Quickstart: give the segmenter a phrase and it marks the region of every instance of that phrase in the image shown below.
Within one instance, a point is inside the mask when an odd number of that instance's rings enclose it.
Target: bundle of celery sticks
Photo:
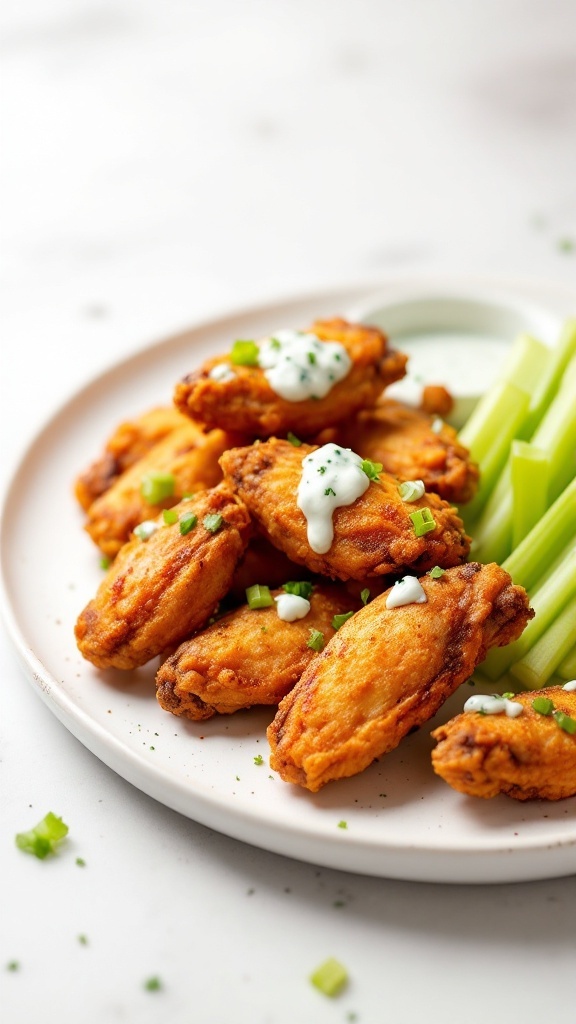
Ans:
[[[494,682],[510,672],[507,682],[531,689],[576,678],[576,318],[566,322],[556,346],[551,348],[525,334],[517,338],[501,376],[480,401],[458,436],[480,466],[480,483],[477,495],[461,512],[472,541],[471,560],[499,563],[528,591],[535,616],[515,643],[491,650],[479,671]]]

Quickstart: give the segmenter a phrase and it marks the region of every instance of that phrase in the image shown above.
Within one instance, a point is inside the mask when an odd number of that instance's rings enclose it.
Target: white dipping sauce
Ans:
[[[285,593],[275,597],[276,607],[277,613],[279,618],[284,621],[291,622],[304,618],[310,611],[310,601],[300,596],[293,594]]]
[[[371,482],[361,468],[363,459],[351,450],[330,443],[323,446],[305,457],[302,464],[302,475],[297,493],[297,504],[307,519],[307,538],[312,551],[321,554],[325,553],[330,549],[334,534],[332,518],[333,512],[340,507],[350,505],[366,491]]]
[[[572,680],[567,682],[562,686],[562,689],[569,692],[573,692],[576,691],[576,680]]]
[[[224,383],[236,378],[237,375],[227,363],[219,363],[210,370],[208,376],[215,381]]]
[[[352,365],[352,361],[343,345],[338,342],[322,341],[314,334],[298,332],[293,330],[282,330],[260,343],[258,362],[272,388],[282,399],[296,402],[311,398],[319,399],[325,397],[336,383],[346,377]]]
[[[521,704],[504,697],[493,695],[489,695],[475,694],[467,699],[464,705],[464,712],[480,712],[489,715],[503,713],[508,717],[514,718],[522,714],[523,708]]]
[[[427,603],[427,597],[417,577],[408,575],[395,583],[386,599],[386,608],[391,609],[414,603]]]

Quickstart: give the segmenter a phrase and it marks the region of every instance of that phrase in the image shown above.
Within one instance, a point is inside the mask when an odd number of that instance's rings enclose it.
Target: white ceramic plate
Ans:
[[[34,687],[65,726],[113,770],[158,801],[212,828],[265,849],[324,865],[380,876],[440,882],[492,882],[560,876],[576,871],[576,799],[553,804],[522,804],[503,798],[483,802],[459,796],[433,775],[430,765],[430,725],[405,740],[399,749],[356,778],[329,785],[317,796],[285,784],[268,770],[265,732],[272,710],[254,710],[193,725],[161,711],[154,698],[154,665],[130,674],[96,671],[78,655],[73,636],[74,620],[102,578],[98,554],[82,529],[82,516],[71,495],[73,477],[97,454],[104,439],[119,420],[171,399],[173,383],[210,353],[227,350],[233,338],[259,336],[283,326],[305,326],[315,316],[381,311],[386,304],[403,304],[402,332],[410,334],[410,306],[424,297],[477,303],[514,308],[517,328],[533,330],[536,324],[552,332],[576,306],[575,297],[545,287],[395,281],[375,295],[360,287],[277,303],[214,321],[148,348],[110,370],[68,401],[34,441],[15,475],[6,502],[2,538],[4,610],[8,628]],[[469,325],[458,320],[457,331],[499,335],[490,318],[476,315]],[[439,715],[436,724],[461,708],[463,695],[457,693]],[[264,765],[253,761],[261,753]]]

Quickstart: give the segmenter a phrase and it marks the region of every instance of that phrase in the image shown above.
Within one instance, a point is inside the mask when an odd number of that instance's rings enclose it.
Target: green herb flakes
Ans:
[[[224,521],[222,516],[219,514],[209,514],[204,518],[203,523],[204,526],[207,531],[214,534],[219,531],[222,526]]]
[[[313,584],[308,581],[288,581],[282,588],[286,593],[298,596],[303,598],[309,600],[313,590]]]
[[[140,488],[140,492],[142,497],[147,504],[156,505],[167,498],[172,497],[175,491],[175,478],[173,474],[168,472],[150,472],[142,477]]]
[[[311,984],[323,994],[331,998],[337,996],[344,988],[348,981],[348,973],[345,967],[337,960],[333,957],[329,958],[314,971],[310,978]]]
[[[287,440],[295,447],[299,447],[302,445],[302,441],[297,438],[290,430],[287,434]]]
[[[370,481],[378,482],[380,473],[383,468],[383,464],[366,459],[361,462],[361,469],[368,477]]]
[[[335,630],[339,630],[342,625],[350,618],[354,615],[354,611],[350,611],[345,613],[335,615],[332,620],[332,626]]]
[[[40,859],[44,859],[49,854],[56,852],[57,845],[64,839],[69,830],[67,825],[58,817],[50,811],[34,828],[27,832],[17,834],[15,838],[16,845],[22,851],[33,855]]]
[[[197,524],[197,515],[192,512],[187,512],[182,515],[179,522],[179,526],[180,534],[183,536],[187,535]]]
[[[255,341],[251,340],[238,340],[233,343],[230,355],[231,362],[235,365],[254,366],[259,366],[259,347]]]
[[[307,642],[307,646],[317,652],[321,652],[325,646],[325,638],[322,632],[314,629],[310,631],[310,636]]]
[[[264,764],[264,759],[262,755],[258,753],[253,759],[255,765],[259,766],[263,764]]]

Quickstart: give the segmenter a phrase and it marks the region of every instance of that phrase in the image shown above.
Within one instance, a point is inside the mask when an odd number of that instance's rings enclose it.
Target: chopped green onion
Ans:
[[[545,716],[550,716],[554,708],[554,703],[551,699],[544,697],[536,697],[532,702],[532,708],[538,713]]]
[[[404,481],[398,485],[398,493],[403,501],[409,503],[419,500],[425,494],[425,485],[421,479]]]
[[[175,478],[172,473],[164,472],[151,472],[142,477],[140,488],[141,495],[145,502],[151,505],[156,505],[165,499],[173,496],[175,491]]]
[[[254,762],[254,764],[259,766],[260,765],[264,764],[264,760],[263,755],[259,754],[253,758]]]
[[[297,581],[299,582],[289,581],[281,587],[286,593],[295,595],[303,598],[309,601],[313,588],[313,584],[308,581]]]
[[[576,734],[576,720],[559,709],[552,714],[558,726],[564,731],[572,735]]]
[[[308,362],[312,365],[316,364],[317,360],[315,353],[311,351],[310,350],[307,354]]]
[[[197,525],[197,515],[192,512],[185,513],[180,519],[179,529],[182,536],[186,535]]]
[[[429,508],[425,507],[412,512],[409,516],[412,522],[414,531],[416,537],[421,537],[436,528],[436,523]]]
[[[209,514],[204,518],[203,523],[205,529],[211,533],[216,533],[220,529],[224,522],[223,517],[219,514]]]
[[[75,862],[77,866],[84,867],[86,866],[86,861],[81,857],[77,857]]]
[[[38,859],[43,859],[49,854],[55,852],[56,846],[67,834],[69,830],[67,825],[58,817],[50,811],[34,828],[27,832],[17,834],[15,838],[16,844],[22,851],[35,855]]]
[[[372,481],[378,482],[379,478],[379,474],[382,470],[383,466],[381,463],[375,462],[368,459],[364,459],[361,464],[361,469],[368,477]]]
[[[109,557],[107,556],[103,556],[100,560],[100,568],[104,570],[106,570],[110,567],[111,561]]]
[[[6,966],[8,971],[14,972],[19,970],[20,969],[20,965],[18,961],[12,960],[14,961],[9,961]]]
[[[162,984],[160,979],[156,975],[146,980],[144,984],[144,988],[148,991],[157,991],[162,988]]]
[[[338,823],[338,827],[342,829],[347,829],[348,825],[346,820],[340,820]]]
[[[348,980],[348,974],[346,968],[338,961],[334,958],[329,958],[313,972],[310,978],[312,985],[325,995],[331,997],[337,996],[345,986]]]
[[[330,487],[324,491],[325,496],[336,496],[336,492]]]
[[[353,610],[345,613],[335,615],[332,620],[332,626],[335,630],[339,630],[342,625],[350,618],[352,617],[354,613]]]
[[[87,946],[88,944],[88,940],[86,935],[85,934],[81,934],[79,935],[78,936],[78,942],[82,945]]]
[[[146,520],[136,526],[133,533],[142,541],[148,541],[152,535],[156,532],[158,528],[156,523],[151,520]]]
[[[295,447],[299,447],[302,445],[302,441],[297,438],[291,431],[288,431],[287,436],[287,440]]]
[[[515,693],[511,691],[506,691],[501,695],[503,699],[512,699],[515,697]]]
[[[437,579],[441,578],[444,574],[445,570],[438,566],[434,566],[427,574],[433,579]]]
[[[170,525],[176,523],[178,520],[178,513],[173,509],[164,509],[163,512],[163,519],[165,524]]]
[[[252,340],[238,340],[234,342],[230,355],[231,361],[234,365],[259,366],[259,346]]]
[[[268,586],[256,584],[246,588],[246,596],[248,605],[251,610],[272,606],[274,602]]]
[[[370,598],[371,594],[369,589],[367,588],[366,588],[362,590],[360,595],[362,603],[365,606],[368,602]]]
[[[324,635],[321,631],[315,630],[311,630],[309,638],[306,645],[317,652],[321,652],[325,645],[325,640]]]

